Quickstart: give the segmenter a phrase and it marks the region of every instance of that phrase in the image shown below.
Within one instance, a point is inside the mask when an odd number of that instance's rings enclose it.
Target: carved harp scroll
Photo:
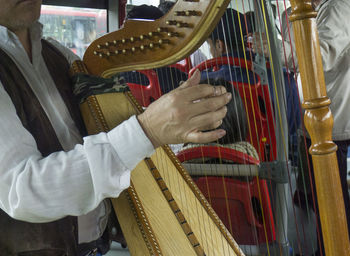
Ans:
[[[312,158],[314,168],[316,188],[324,243],[326,255],[350,255],[350,248],[343,200],[340,200],[342,194],[336,154],[337,147],[332,141],[332,136],[333,118],[329,109],[330,101],[326,94],[326,90],[323,71],[322,61],[315,19],[316,13],[312,7],[312,0],[291,0],[292,8],[292,14],[290,18],[293,24],[297,54],[302,82],[304,99],[303,106],[306,110],[304,118],[305,125],[311,137],[312,145],[309,150]]]
[[[230,1],[224,0],[211,1],[209,0],[183,0],[176,3],[169,13],[153,22],[128,20],[122,29],[104,36],[96,40],[89,46],[84,55],[84,62],[89,73],[106,77],[114,74],[117,72],[155,68],[164,66],[175,63],[180,60],[189,55],[198,48],[205,41],[220,19]]]
[[[125,236],[131,255],[201,255],[243,255],[241,250],[194,183],[167,146],[157,149],[154,156],[141,162],[131,173],[131,186],[116,199],[111,199]],[[87,73],[105,77],[110,76],[118,72],[153,68],[172,64],[190,54],[204,42],[218,22],[230,1],[224,0],[184,0],[178,2],[167,15],[153,22],[137,21],[127,21],[123,29],[106,35],[93,42],[86,51],[83,62],[75,62],[72,68],[72,73]],[[90,96],[81,105],[82,114],[89,134],[108,131],[132,115],[139,113],[142,109],[129,92],[125,93],[108,93]]]

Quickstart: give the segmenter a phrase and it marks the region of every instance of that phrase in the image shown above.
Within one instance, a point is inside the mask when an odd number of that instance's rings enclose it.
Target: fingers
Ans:
[[[222,129],[217,129],[219,130],[215,130],[206,132],[195,132],[189,133],[187,137],[188,141],[190,141],[194,143],[199,143],[199,144],[212,142],[217,140],[221,138],[226,135],[226,131]]]
[[[226,116],[227,112],[227,107],[225,106],[213,112],[209,112],[199,115],[198,115],[190,119],[189,122],[192,127],[196,127],[198,131],[199,130],[202,131],[215,129],[220,126],[224,117]]]
[[[200,71],[197,69],[191,77],[185,82],[180,85],[179,88],[183,89],[184,88],[190,87],[196,85],[198,85],[199,84],[201,75],[200,76]]]
[[[194,127],[198,126],[198,129],[189,133],[185,139],[186,142],[201,143],[207,143],[215,141],[221,138],[226,135],[226,131],[222,129],[213,130],[222,125],[222,120],[225,116],[227,112],[227,108],[223,107],[217,111],[209,113],[194,117],[191,121]]]
[[[183,87],[174,90],[168,94],[164,95],[154,102],[141,114],[137,118],[146,135],[150,140],[155,148],[165,144],[175,144],[187,142],[201,143],[205,143],[216,140],[225,135],[225,131],[221,129],[213,130],[220,126],[227,111],[226,104],[230,101],[232,97],[231,93],[227,93],[225,87],[221,86],[213,86],[205,84],[198,84],[200,74],[198,73],[184,83]]]
[[[207,113],[211,113],[216,111],[222,108],[228,103],[229,103],[232,98],[232,94],[230,93],[226,93],[220,96],[205,98],[197,102],[190,104],[191,111],[197,115],[199,115]]]
[[[180,92],[184,96],[184,100],[190,102],[201,100],[205,98],[216,96],[219,96],[226,93],[226,88],[223,86],[213,86],[205,84],[201,84],[187,88]]]
[[[214,130],[218,128],[222,125],[223,121],[224,120],[219,120],[221,121],[218,121],[207,126],[200,129],[199,130],[203,131],[207,131]]]
[[[225,94],[227,91],[225,87],[223,86],[214,86],[213,97],[219,96]]]

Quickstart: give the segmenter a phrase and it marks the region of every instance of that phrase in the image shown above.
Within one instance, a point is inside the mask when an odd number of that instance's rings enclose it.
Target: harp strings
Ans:
[[[316,219],[318,215],[318,210],[316,207],[316,198],[314,192],[311,171],[311,166],[310,155],[306,153],[305,157],[307,162],[307,170],[304,170],[304,165],[300,164],[301,171],[299,173],[302,177],[301,176],[304,191],[307,191],[306,187],[308,178],[309,182],[308,183],[310,186],[311,199],[307,198],[306,192],[304,198],[300,198],[299,193],[296,197],[300,205],[302,199],[306,201],[306,210],[309,220],[311,219],[310,214],[311,216],[309,205],[313,204],[312,205]],[[295,77],[295,81],[297,81],[297,75],[296,62],[292,46],[292,39],[290,26],[292,25],[289,22],[286,4],[285,0],[284,1],[285,13],[285,18],[287,29],[288,34],[287,35],[287,39],[289,39],[292,64]],[[306,136],[307,132],[302,122],[301,126],[302,136],[302,141],[303,145],[307,150]],[[316,221],[316,231],[318,243],[320,244],[322,243],[321,238],[321,233],[318,220]],[[282,31],[282,35],[283,49],[286,56],[286,47],[285,42],[283,37],[285,36]],[[285,64],[286,68],[289,68],[287,59],[285,56]],[[299,148],[298,151],[299,158],[302,157]],[[305,232],[303,228],[303,234],[306,241]],[[280,24],[281,28],[281,32],[283,29],[282,24]],[[298,90],[298,96],[300,96],[300,92]],[[299,103],[299,109],[301,109],[301,105]],[[302,111],[300,111],[300,112],[302,116]],[[321,250],[321,254],[323,253]],[[313,202],[308,201],[310,200]]]
[[[260,209],[262,217],[266,246],[267,250],[267,254],[270,255],[270,246],[268,236],[267,229],[271,229],[268,231],[273,232],[272,229],[271,225],[267,227],[267,224],[265,220],[265,215],[268,213],[265,213],[263,207],[263,203],[260,185],[259,180],[261,179],[257,176],[258,193],[259,195]],[[242,31],[242,28],[240,16],[238,17],[239,24],[242,41],[242,44],[244,48],[244,58],[246,66],[247,66],[247,61],[246,51],[249,55],[249,59],[253,64],[253,55],[252,50],[251,48],[247,49],[246,48]],[[244,1],[242,0],[242,4],[244,21],[245,28],[247,32],[247,36],[249,35],[248,22],[247,20],[245,8]],[[248,80],[248,84],[250,88],[250,82],[249,78],[248,69],[246,69]],[[271,138],[271,131],[269,126],[268,125],[268,130],[269,138]],[[257,84],[256,77],[257,76],[253,76],[254,82],[254,84]],[[250,21],[252,25],[249,27],[253,28],[252,19],[252,17],[250,17]],[[238,0],[236,0],[236,6],[238,10]],[[265,109],[267,109],[266,103],[264,100]],[[248,3],[250,6],[250,1]],[[255,30],[253,29],[251,32]]]
[[[266,223],[265,218],[266,213],[264,213],[263,204],[260,185],[259,182],[260,179],[257,175],[256,179],[259,181],[257,182],[258,188],[259,200],[261,213],[265,237],[266,246],[268,255],[270,255],[270,247],[268,237],[267,230],[268,228],[271,232],[272,227],[270,226],[268,227]],[[253,58],[252,49],[246,49],[246,45],[245,45],[243,32],[241,18],[242,17],[238,16],[238,19],[242,44],[244,49],[243,48],[243,53],[245,65],[247,67],[247,53],[249,54],[249,58],[252,63],[254,62]],[[244,1],[242,0],[243,13],[245,30],[249,33],[247,19],[245,10]],[[251,89],[252,87],[250,81],[249,72],[247,68],[246,70],[247,75],[250,97],[253,98],[252,96]],[[255,74],[253,77],[254,81],[253,80],[254,84],[257,84],[256,78]],[[255,128],[257,134],[256,120],[254,119]],[[236,8],[238,11],[238,0],[236,0]],[[269,139],[270,138],[271,138],[270,130],[268,126]],[[264,100],[265,109],[267,109],[266,103]],[[255,114],[253,111],[253,115],[255,116]],[[258,89],[255,86],[256,90]],[[260,125],[262,126],[262,122]],[[258,150],[260,151],[260,147]]]
[[[247,108],[248,103],[247,101],[247,97],[253,98],[252,92],[252,88],[248,69],[243,70],[242,66],[246,67],[248,62],[247,57],[244,50],[239,49],[238,45],[238,41],[241,40],[240,44],[244,45],[243,38],[243,34],[242,23],[239,16],[238,21],[239,24],[233,24],[239,26],[239,31],[235,31],[234,35],[230,34],[226,35],[224,30],[223,32],[225,41],[226,52],[228,52],[228,47],[234,50],[238,53],[238,57],[239,71],[235,70],[230,73],[231,81],[233,80],[232,87],[236,88],[236,87],[240,86],[240,83],[234,82],[236,80],[232,77],[237,77],[237,73],[239,73],[241,77],[245,71],[248,81],[248,85],[249,89],[247,92],[243,89],[243,96],[244,104]],[[257,133],[257,125],[256,114],[254,113],[255,109],[253,105],[251,106],[253,113],[253,119],[252,124],[248,121],[248,130],[251,139],[253,138],[252,133],[253,132]],[[265,218],[263,209],[261,207],[260,211],[262,212],[262,218],[266,240],[267,245],[270,243],[267,239],[267,229],[271,229],[271,227],[267,227],[265,222]],[[235,190],[235,187],[231,187],[229,188],[225,187],[224,177],[222,177],[223,184],[225,191],[225,200],[228,202],[227,194],[227,190]],[[247,183],[248,193],[251,198],[252,195],[249,185],[250,179],[249,177],[245,177]],[[256,229],[252,228],[252,232],[255,236],[256,244],[258,244],[258,241]],[[260,207],[262,204],[262,200],[261,196],[260,187],[258,187],[259,195]],[[250,212],[251,216],[250,217],[254,219],[255,217],[253,212]],[[235,42],[236,48],[235,50],[232,44],[233,40]],[[260,147],[256,149],[259,151],[259,155],[261,156]],[[229,205],[230,204],[226,203],[226,206],[229,211]],[[240,39],[237,35],[237,32],[241,36]],[[252,54],[250,54],[251,60],[252,62]],[[230,224],[230,229],[232,233],[232,228]],[[226,58],[229,59],[229,56],[228,56],[222,58]],[[252,100],[249,104],[253,104]],[[240,138],[245,139],[241,135]],[[231,222],[230,217],[229,218],[229,223]],[[258,181],[260,179],[257,177]],[[233,16],[233,13],[230,14]],[[247,24],[244,25],[247,27]],[[237,104],[234,105],[237,107]],[[236,0],[236,4],[238,3]],[[229,217],[230,215],[228,212]],[[256,81],[253,82],[256,83]],[[248,95],[245,94],[248,93]],[[222,162],[222,160],[219,161]]]
[[[280,101],[283,100],[285,101],[287,99],[279,99],[279,97],[277,93],[277,87],[276,89],[277,84],[276,77],[274,73],[274,65],[271,65],[271,69],[273,79],[273,83],[275,90],[274,90],[277,103],[277,110],[279,115],[281,115],[281,111],[286,111],[286,108],[282,109],[279,107],[281,106]],[[267,26],[266,15],[265,13],[264,6],[262,3],[263,17],[264,17],[265,29]],[[268,41],[269,50],[271,62],[272,60],[271,56],[272,52],[271,49],[271,45],[269,41]],[[282,136],[285,137],[287,133],[286,131],[283,131],[283,127],[280,123],[280,126],[282,130]],[[290,76],[289,78],[288,76],[288,82],[289,80],[288,86],[291,86],[290,80]],[[290,178],[290,170],[288,170],[289,180]],[[279,228],[285,228],[283,227],[276,227]],[[269,40],[269,36],[267,36],[268,40]],[[286,148],[286,145],[284,145],[284,148]],[[284,151],[285,155],[287,155],[286,151],[285,153]],[[300,237],[299,240],[299,245],[300,243]],[[246,56],[244,56],[245,58],[246,61]],[[296,107],[300,107],[300,104],[299,106]],[[265,32],[268,33],[268,31]],[[289,76],[289,72],[288,75]]]
[[[280,122],[279,124],[281,129],[283,141],[283,144],[285,141],[285,137],[287,132],[283,130],[283,126],[281,123],[282,118],[281,117],[281,111],[283,111],[287,112],[287,106],[288,105],[284,104],[284,108],[285,109],[281,110],[280,105],[280,100],[284,100],[285,104],[288,101],[284,98],[279,100],[279,96],[277,93],[277,85],[274,67],[275,67],[272,62],[271,69],[275,94],[275,98],[279,117]],[[294,222],[296,226],[297,232],[297,245],[301,254],[302,254],[301,241],[299,234],[298,225],[296,219],[295,211],[295,207],[293,204],[293,212]],[[271,46],[270,40],[269,31],[268,29],[265,30],[268,45],[269,59],[273,62]],[[292,195],[291,180],[291,171],[288,167],[287,170],[289,182],[290,195]],[[263,3],[261,4],[262,8],[265,26],[267,29],[266,15],[265,12],[266,11],[264,6]],[[290,76],[288,71],[287,69],[288,84],[287,86],[291,86],[290,80]],[[277,10],[279,14],[279,9],[278,0],[277,2]],[[288,159],[287,153],[285,152],[284,151],[286,159]],[[302,223],[302,229],[304,232],[304,226]],[[297,106],[292,106],[293,112],[294,113],[295,113],[293,108]],[[305,231],[304,234],[304,240],[306,240],[305,237]],[[286,56],[285,51],[284,49],[284,56]],[[285,143],[283,148],[286,149]],[[295,120],[295,115],[293,115],[294,117],[294,122]],[[281,228],[282,227],[277,227],[277,229]],[[287,197],[287,194],[283,196]],[[285,93],[283,96],[285,97]],[[287,202],[287,200],[284,201]],[[281,28],[280,31],[282,30]]]
[[[268,56],[263,56],[264,58],[268,58],[270,62],[270,66],[272,81],[271,80],[272,86],[272,93],[275,97],[275,103],[273,109],[276,117],[273,123],[277,130],[279,127],[281,134],[281,138],[276,139],[282,139],[284,154],[284,158],[288,159],[286,148],[287,145],[285,144],[286,138],[286,132],[282,123],[281,108],[281,101],[284,99],[279,99],[279,95],[277,92],[277,85],[275,69],[275,63],[273,63],[272,53],[273,55],[270,39],[270,34],[271,32],[273,37],[273,31],[269,31],[267,10],[265,10],[265,6],[262,0],[261,0],[260,4],[261,12],[264,28],[265,29],[259,31],[260,34],[265,33],[267,41],[268,51]],[[281,202],[281,197],[284,197],[284,202],[287,202],[285,193],[282,195],[274,195],[272,200],[275,207],[273,208],[277,209],[277,203]],[[277,237],[280,233],[284,235],[288,233],[285,229],[288,228],[283,225],[276,225]],[[276,237],[277,241],[279,241],[287,238]],[[280,244],[279,245],[281,253],[283,251]],[[287,172],[290,173],[288,166],[287,167]],[[275,217],[277,217],[278,213],[275,213]],[[276,224],[281,224],[281,222],[276,222]],[[278,83],[283,85],[283,82]],[[272,192],[273,191],[271,186],[270,188]],[[278,191],[274,192],[278,194]],[[279,142],[276,143],[281,143],[281,141]],[[275,26],[272,27],[275,28]]]
[[[247,81],[249,89],[248,93],[250,98],[252,98],[252,90],[250,78],[248,69],[242,70],[242,66],[247,67],[247,58],[245,49],[244,44],[244,38],[242,25],[241,21],[241,17],[242,16],[238,15],[238,24],[235,24],[234,25],[234,35],[228,35],[232,41],[232,36],[234,36],[235,44],[237,46],[235,50],[236,50],[238,56],[239,62],[238,62],[240,69],[240,74],[242,78],[245,71],[247,77]],[[257,126],[257,121],[255,117],[256,115],[254,107],[252,105],[253,115],[253,123],[251,126],[251,122],[248,121],[248,129],[251,140],[253,139],[252,132],[253,130],[258,135]],[[250,179],[247,175],[246,179],[249,197],[252,198],[252,193],[249,186]],[[243,90],[243,96],[245,108],[248,109],[247,106],[248,105],[246,91],[247,90]],[[263,217],[263,226],[266,235],[266,225],[263,212],[263,209],[260,209]],[[260,206],[262,205],[262,201],[260,192],[260,188],[258,186]],[[258,241],[258,235],[256,230],[253,230],[256,241]],[[236,0],[236,8],[232,8],[232,1],[230,5],[232,9],[238,9],[238,1]],[[237,38],[236,34],[240,34],[240,42],[238,42],[239,38]],[[255,217],[253,212],[251,210],[251,218]],[[243,47],[243,50],[239,49],[240,43]],[[260,148],[257,149],[259,155],[261,155]],[[236,31],[236,25],[239,27],[239,31]],[[234,81],[231,74],[231,81]],[[239,86],[236,81],[236,87]],[[257,81],[253,81],[255,85]],[[233,49],[232,44],[230,49]],[[243,57],[243,64],[241,62]],[[256,180],[259,180],[258,176]],[[268,242],[266,239],[267,244],[268,246]],[[233,16],[233,13],[230,14]],[[249,60],[252,61],[252,58]],[[237,77],[237,74],[234,75]],[[247,24],[245,27],[247,28]],[[250,103],[253,104],[253,102]],[[254,77],[255,80],[255,76]]]
[[[288,85],[291,91],[292,82],[291,81],[291,75],[289,71],[285,41],[284,29],[282,25],[282,19],[284,18],[286,19],[287,25],[288,34],[289,42],[291,42],[290,31],[288,19],[288,15],[286,6],[286,2],[284,0],[284,11],[285,17],[281,15],[279,6],[279,2],[277,0],[277,12],[279,19],[279,24],[281,33],[282,43],[283,54],[285,67],[288,75]],[[298,243],[298,248],[301,253],[304,251],[301,247],[301,242],[303,238],[306,242],[306,236],[305,227],[303,223],[301,226],[301,230],[296,220],[295,211],[295,207],[293,203],[293,211],[297,237]],[[297,81],[297,75],[295,65],[294,57],[292,49],[290,49],[292,56],[293,69],[294,77],[295,81]],[[300,116],[302,114],[300,101],[297,107],[293,105],[292,109],[293,111],[294,122],[296,122],[295,113],[294,108],[299,108],[300,112]],[[294,152],[292,152],[292,161],[298,159],[298,156],[295,156]],[[312,219],[311,218],[309,209],[307,209],[308,220]],[[291,182],[289,182],[290,186],[291,196],[293,192],[291,186]],[[294,171],[294,179],[297,180],[297,175]],[[299,90],[297,90],[299,100],[300,99]],[[300,151],[296,153],[300,156]],[[295,150],[294,148],[290,148],[290,150]],[[311,247],[313,246],[311,242]],[[290,175],[290,172],[287,174]],[[299,202],[300,204],[300,197]],[[319,235],[318,238],[319,240]]]
[[[247,67],[249,62],[254,63],[254,56],[253,52],[245,47],[244,35],[243,32],[248,31],[249,21],[253,24],[253,19],[251,15],[249,18],[245,15],[244,7],[245,8],[243,0],[235,0],[235,8],[233,8],[231,2],[231,9],[238,9],[238,1],[242,2],[244,17],[238,16],[238,24],[233,24],[238,26],[240,30],[235,30],[235,34],[227,34],[223,31],[225,42],[226,53],[229,49],[237,51],[238,63],[238,67],[230,72],[231,84],[232,88],[239,88],[239,86],[248,86],[249,90],[242,90],[241,95],[245,109],[251,109],[253,113],[252,112],[253,119],[248,121],[247,125],[248,135],[252,144],[260,145],[260,140],[263,138],[259,138],[258,127],[263,125],[261,119],[256,117],[260,114],[255,112],[255,108],[252,101],[248,101],[248,98],[255,100],[253,95],[258,95],[258,88],[255,86],[258,82],[255,75],[251,78]],[[267,35],[267,39],[269,51],[269,56],[262,56],[264,57],[268,57],[271,62],[271,73],[273,89],[270,91],[274,96],[277,108],[266,104],[266,102],[261,102],[266,110],[271,109],[276,112],[279,117],[278,122],[273,118],[272,123],[275,127],[270,127],[270,122],[267,123],[268,132],[267,137],[268,142],[274,136],[273,131],[278,128],[281,129],[283,140],[283,148],[286,149],[289,146],[285,144],[285,138],[288,137],[288,132],[283,129],[281,114],[282,111],[286,111],[286,104],[282,104],[282,101],[286,102],[285,98],[280,99],[277,93],[277,88],[280,84],[280,82],[276,80],[275,67],[272,56],[272,52],[269,34],[273,32],[267,29],[267,14],[262,0],[261,1],[257,0],[256,5],[260,7],[262,12],[260,17],[254,19],[258,25],[261,21],[261,17],[264,30],[263,31],[262,26],[254,26],[261,35],[264,31]],[[225,176],[219,173],[215,164],[210,166],[211,170],[210,176],[213,175],[220,176],[222,180],[222,184],[225,196],[224,200],[226,205],[228,220],[228,228],[232,233],[233,229],[232,225],[235,221],[231,219],[229,199],[228,193],[235,193],[235,187],[228,187],[225,182]],[[265,213],[262,207],[263,204],[261,188],[258,181],[258,187],[260,207],[267,246],[269,244],[269,240],[267,238],[267,232],[273,228],[265,223]],[[258,152],[261,161],[267,161],[272,160],[276,156],[272,152],[269,157],[266,152],[260,146],[256,148]],[[302,236],[305,242],[307,239],[304,225],[302,225],[302,235],[298,235],[301,231],[297,230],[298,239],[298,246],[300,251],[302,251],[301,244]],[[286,69],[287,69],[288,82],[287,86],[292,87],[291,83],[292,75],[288,72],[289,70],[286,57],[286,49],[283,42],[283,49]],[[167,72],[165,73],[166,81],[180,80],[178,73],[174,74]],[[243,77],[244,73],[247,77],[247,85],[242,85],[242,83],[234,82],[234,77],[240,76]],[[212,198],[208,179],[209,177],[205,172],[208,201],[212,203]],[[271,181],[267,181],[271,191],[273,205],[276,204],[276,199]],[[243,178],[247,183],[248,192],[250,197],[253,195],[248,184],[252,180],[248,177]],[[221,148],[217,148],[219,157],[219,163],[223,163],[226,159],[222,158]],[[210,236],[211,231],[203,231],[203,233],[199,235],[205,237],[208,239],[212,239]],[[255,228],[252,227],[252,233],[254,233],[255,239],[258,242],[258,235]],[[296,71],[293,53],[293,50],[292,55],[294,74],[296,81]],[[238,125],[240,139],[245,140],[242,132],[240,129],[241,125]],[[244,47],[243,52],[238,48],[238,44],[239,40]],[[186,194],[180,190],[179,198],[186,198]],[[170,83],[169,88],[174,89],[178,86],[171,82]],[[135,76],[141,81],[141,75],[139,72],[135,72]],[[295,214],[295,209],[293,209],[294,213],[294,222],[296,223],[296,227],[298,230],[298,226]],[[287,166],[288,175],[290,181],[292,173]],[[278,16],[281,17],[278,0],[277,5]],[[198,205],[191,205],[190,207],[195,207],[198,213],[200,210]],[[238,112],[237,102],[234,102],[236,113]],[[205,163],[208,160],[202,157],[201,162]],[[285,149],[284,155],[288,160],[288,154]],[[252,141],[254,137],[253,134],[257,134],[256,141]],[[157,153],[156,158],[162,158],[163,156]],[[170,170],[165,175],[174,175]],[[289,39],[291,38],[290,34],[289,25],[288,23],[288,29]],[[230,58],[228,55],[221,58],[226,58],[228,62]],[[175,186],[183,186],[179,183],[171,185]],[[256,217],[251,213],[250,212],[252,220]],[[275,225],[277,230],[286,227],[279,227]],[[307,213],[310,219],[310,212],[307,208]],[[166,169],[168,167],[164,164],[162,168]],[[293,192],[290,186],[290,193],[292,198],[292,192]],[[253,9],[252,8],[249,0],[249,9]],[[306,183],[303,176],[303,181],[304,187]],[[266,247],[270,256],[269,246]],[[310,168],[308,170],[309,176],[311,180],[310,172]],[[296,107],[300,108],[300,104],[299,106],[293,106],[293,110]],[[220,66],[220,62],[217,62],[216,66]],[[315,208],[315,200],[313,200],[314,210]],[[286,10],[286,3],[284,0],[284,6]],[[264,96],[265,91],[261,90]],[[256,12],[254,16],[259,16]],[[282,26],[280,22],[280,27],[282,31]],[[306,145],[306,140],[304,139],[305,147]],[[206,66],[207,71],[210,67]],[[268,69],[265,65],[265,71]],[[282,42],[284,35],[282,34]],[[262,44],[262,42],[254,42],[258,43]],[[259,177],[257,176],[257,180],[259,181]],[[168,180],[176,180],[170,178]],[[248,114],[247,112],[247,117],[250,118]],[[203,150],[202,146],[199,147]],[[286,203],[289,200],[285,200]],[[282,196],[287,197],[287,195]]]

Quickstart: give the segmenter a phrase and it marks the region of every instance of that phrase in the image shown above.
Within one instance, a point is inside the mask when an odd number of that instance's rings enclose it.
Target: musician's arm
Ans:
[[[0,134],[0,208],[15,218],[32,222],[46,222],[61,218],[67,215],[81,215],[87,213],[96,208],[105,197],[117,197],[121,191],[129,186],[130,173],[139,161],[153,152],[153,146],[144,134],[135,117],[119,126],[108,133],[102,133],[84,138],[84,143],[76,145],[73,150],[66,152],[56,152],[46,157],[42,157],[31,134],[24,128],[16,113],[15,108],[0,82],[0,107],[1,111]]]

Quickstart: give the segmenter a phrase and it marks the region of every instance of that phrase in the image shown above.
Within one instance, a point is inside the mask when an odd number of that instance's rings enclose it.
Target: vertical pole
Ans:
[[[293,27],[295,36],[296,49],[299,65],[304,97],[303,107],[305,110],[304,123],[311,137],[312,145],[309,150],[312,157],[321,224],[325,250],[327,255],[350,255],[350,249],[346,218],[336,154],[337,146],[333,143],[332,139],[333,117],[329,109],[330,99],[327,97],[317,29],[315,19],[317,14],[313,9],[311,4],[312,0],[291,0],[292,12],[290,19],[293,23]]]
[[[286,99],[284,79],[280,55],[278,49],[275,25],[275,21],[273,15],[271,6],[267,4],[267,1],[263,1],[266,18],[266,28],[269,39],[271,52],[269,56],[272,75],[273,77],[272,82],[275,89],[274,93],[276,93],[274,105],[275,113],[275,120],[276,126],[275,130],[276,136],[276,161],[283,163],[288,166],[288,126],[286,110],[286,103],[284,99]],[[275,203],[276,236],[278,249],[274,251],[274,255],[278,255],[282,252],[282,255],[289,255],[288,226],[288,211],[287,207],[288,203],[288,183],[282,183],[276,182]],[[288,167],[281,171],[288,172]]]

